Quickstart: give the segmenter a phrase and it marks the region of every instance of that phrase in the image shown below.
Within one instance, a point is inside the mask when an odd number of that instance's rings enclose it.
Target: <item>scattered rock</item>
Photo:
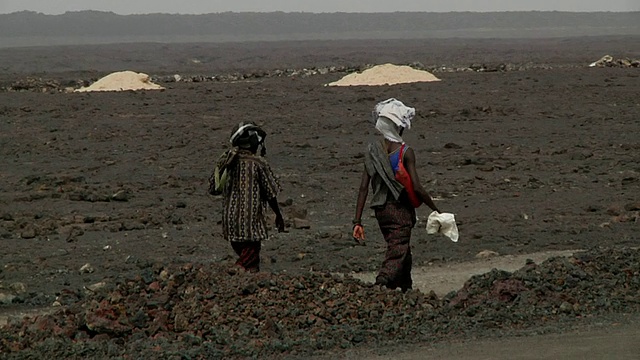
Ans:
[[[486,259],[499,256],[500,255],[496,252],[489,250],[484,250],[476,254],[475,258],[480,259]]]
[[[124,190],[120,190],[112,195],[111,198],[112,200],[121,202],[125,202],[129,200],[129,196],[128,191]]]
[[[560,312],[565,313],[569,313],[573,312],[573,306],[569,303],[565,301],[565,302],[562,303],[559,308]]]
[[[136,230],[140,230],[145,229],[145,225],[144,224],[137,221],[126,221],[122,223],[121,230],[127,231]],[[181,217],[173,215],[172,219],[172,223],[175,224],[181,224],[183,223],[181,219]]]
[[[64,256],[69,255],[69,251],[68,251],[65,249],[57,249],[50,255],[53,256]]]
[[[289,198],[288,197],[285,201],[279,202],[279,206],[283,207],[287,207],[293,205],[293,199]]]
[[[446,149],[460,149],[463,147],[455,143],[448,143],[444,145],[445,150]]]
[[[639,178],[635,176],[627,176],[621,180],[621,185],[625,186],[631,184],[638,182],[640,178]]]
[[[585,150],[580,152],[572,154],[572,160],[585,160],[589,158],[593,157],[594,153],[588,150]]]
[[[9,285],[8,288],[10,290],[15,294],[21,294],[26,292],[26,287],[24,283],[20,282],[14,282]]]
[[[607,214],[613,216],[618,216],[623,214],[624,213],[624,209],[621,205],[617,204],[613,204],[608,207],[606,211]]]
[[[84,235],[84,231],[81,227],[77,226],[73,226],[70,231],[66,239],[67,242],[75,242],[80,236]]]
[[[293,227],[296,229],[310,229],[311,227],[311,225],[309,221],[305,219],[294,218],[293,221]]]
[[[3,293],[4,292],[0,292],[0,304],[7,305],[13,304],[12,303],[16,297],[15,295]]]
[[[625,205],[624,209],[627,211],[639,211],[640,209],[640,201],[636,201],[636,202],[629,203]]]
[[[624,58],[615,59],[609,55],[605,55],[600,59],[594,62],[589,65],[591,67],[621,67],[625,68],[634,67],[640,67],[640,59],[636,59]]]
[[[290,68],[284,69],[261,70],[242,74],[237,72],[217,74],[200,74],[192,75],[178,74],[162,76],[151,76],[149,81],[156,83],[174,83],[178,82],[189,83],[212,82],[231,82],[252,79],[287,77],[294,78],[299,77],[304,78],[317,75],[336,74],[334,73],[349,74],[365,71],[374,67],[374,64],[362,64],[358,65],[317,67],[297,69]],[[58,80],[28,77],[24,79],[16,81],[8,86],[0,87],[0,91],[19,92],[27,91],[40,93],[53,92],[73,92],[83,87],[87,87],[99,79],[77,79],[61,84]],[[535,69],[551,69],[552,67],[546,64],[535,64],[531,63],[523,64],[506,63],[486,64],[473,64],[469,66],[456,67],[438,66],[427,67],[419,62],[411,62],[406,65],[413,69],[439,73],[466,72],[473,71],[477,72],[520,71]],[[601,67],[640,67],[640,60],[628,59],[614,60],[602,62]],[[22,111],[32,111],[28,109]]]
[[[622,214],[612,218],[611,221],[613,223],[624,223],[628,222],[633,221],[633,217],[627,214]]]
[[[83,199],[84,201],[93,202],[109,202],[110,200],[109,196],[102,194],[94,192],[92,192],[84,194]]]
[[[13,92],[21,92],[25,91],[40,92],[42,93],[52,91],[58,91],[61,87],[59,82],[55,80],[38,78],[28,77],[23,80],[19,80],[13,83],[9,86],[7,90]]]
[[[83,274],[89,273],[93,273],[95,270],[89,263],[84,264],[79,270],[80,273]]]
[[[298,206],[291,206],[286,209],[286,214],[287,214],[289,218],[298,219],[307,219],[308,213],[308,212],[307,208],[302,207]]]
[[[107,282],[99,282],[97,283],[96,283],[86,286],[85,289],[93,293],[105,288],[107,284],[105,283]]]
[[[61,311],[9,324],[0,335],[0,352],[33,357],[76,357],[106,358],[108,354],[134,353],[144,358],[153,358],[160,351],[187,354],[193,358],[277,358],[293,354],[306,357],[354,346],[387,345],[394,343],[446,340],[471,328],[506,331],[534,326],[549,326],[555,321],[621,312],[640,313],[637,295],[640,290],[640,249],[617,249],[576,253],[570,258],[558,257],[536,264],[531,262],[514,273],[496,270],[470,278],[461,289],[442,298],[417,291],[403,293],[365,284],[352,278],[336,276],[326,273],[310,273],[295,275],[229,271],[228,265],[152,265],[141,270],[137,276],[117,280],[113,288],[97,286],[101,290],[83,295],[64,294],[68,300],[56,299],[61,304],[69,304]],[[489,322],[479,322],[478,319],[493,319]],[[5,302],[15,299],[5,296]]]
[[[20,234],[21,238],[26,239],[31,239],[35,238],[38,234],[37,228],[34,225],[30,224],[22,230]]]

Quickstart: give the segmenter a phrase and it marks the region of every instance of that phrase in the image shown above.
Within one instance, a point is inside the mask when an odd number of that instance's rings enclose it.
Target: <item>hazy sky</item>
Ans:
[[[241,12],[247,11],[264,12],[280,11],[291,12],[373,12],[418,11],[436,12],[451,11],[509,11],[532,10],[585,11],[640,11],[640,0],[455,0],[363,0],[359,1],[345,0],[196,0],[39,0],[0,0],[0,13],[8,13],[25,10],[35,11],[50,14],[59,14],[67,11],[90,10],[111,11],[120,14],[167,13],[198,14],[230,11]]]

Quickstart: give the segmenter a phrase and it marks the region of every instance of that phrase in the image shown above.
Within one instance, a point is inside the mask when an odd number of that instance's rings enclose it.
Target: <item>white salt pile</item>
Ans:
[[[75,92],[109,91],[145,90],[160,90],[164,89],[162,86],[152,83],[148,74],[138,73],[131,71],[123,71],[121,72],[115,72],[104,77],[89,86],[75,90]]]
[[[328,86],[370,86],[391,85],[407,83],[441,81],[429,72],[415,69],[408,66],[399,66],[391,64],[384,64],[375,66],[360,73],[352,73],[335,82],[329,83]]]

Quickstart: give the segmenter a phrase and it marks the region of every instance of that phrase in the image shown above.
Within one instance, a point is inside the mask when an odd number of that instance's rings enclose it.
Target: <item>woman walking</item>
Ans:
[[[222,224],[224,238],[230,242],[232,247],[238,256],[236,265],[250,272],[258,272],[260,268],[260,259],[261,243],[268,238],[265,213],[267,203],[276,215],[275,220],[276,229],[280,232],[284,231],[284,220],[279,208],[277,198],[280,187],[277,179],[267,161],[264,157],[266,152],[264,141],[266,137],[266,132],[253,123],[241,123],[233,129],[230,139],[233,149],[226,152],[219,159],[216,170],[210,179],[210,193],[215,194],[219,192],[223,195],[224,206]]]
[[[392,289],[401,288],[404,292],[412,288],[411,268],[412,262],[410,243],[411,232],[416,222],[415,208],[423,203],[435,211],[440,212],[427,192],[421,185],[416,169],[416,155],[412,148],[406,146],[402,138],[403,131],[410,128],[416,109],[406,106],[401,102],[393,98],[376,104],[373,114],[376,129],[384,136],[382,140],[369,144],[365,159],[365,169],[362,175],[354,221],[353,237],[362,244],[365,238],[361,217],[367,200],[370,185],[373,192],[370,205],[374,211],[381,231],[387,244],[385,258],[376,279],[376,284]]]

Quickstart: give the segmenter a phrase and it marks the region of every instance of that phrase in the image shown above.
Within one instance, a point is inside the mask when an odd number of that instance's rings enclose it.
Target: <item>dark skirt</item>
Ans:
[[[231,242],[232,247],[236,253],[239,257],[235,264],[250,272],[258,272],[260,264],[260,258],[261,242],[257,241],[255,242]]]
[[[416,222],[416,216],[415,209],[407,202],[387,201],[385,205],[376,209],[375,214],[382,233],[387,244],[387,248],[384,261],[376,279],[376,283],[391,289],[401,288],[404,291],[412,288],[411,270],[412,262],[410,243],[411,232]]]

